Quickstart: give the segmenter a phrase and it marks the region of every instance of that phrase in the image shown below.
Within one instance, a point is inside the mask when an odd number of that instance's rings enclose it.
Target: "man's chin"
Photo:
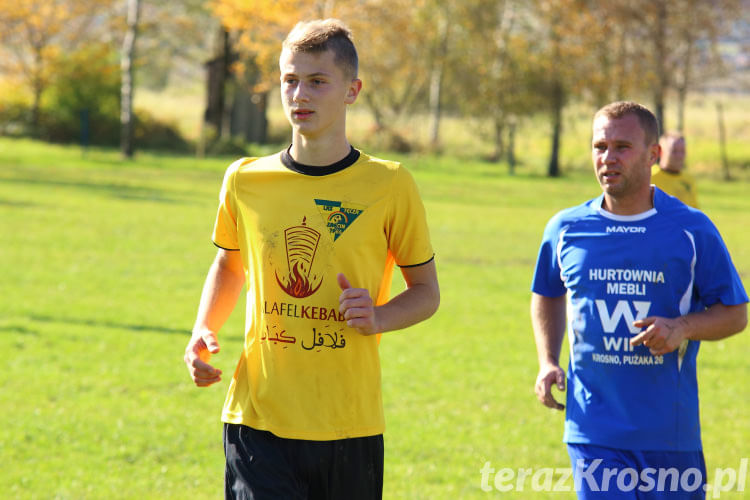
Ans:
[[[611,196],[615,196],[620,195],[623,189],[621,185],[617,184],[599,183],[604,193]]]
[[[321,135],[317,131],[310,127],[301,126],[298,124],[293,124],[292,127],[294,132],[299,136],[303,137],[308,140],[312,140],[317,138]]]

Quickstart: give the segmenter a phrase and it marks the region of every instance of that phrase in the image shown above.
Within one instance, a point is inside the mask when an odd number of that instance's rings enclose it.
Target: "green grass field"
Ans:
[[[0,138],[0,288],[0,340],[7,364],[0,372],[0,491],[3,498],[99,499],[103,498],[210,499],[222,498],[223,457],[219,416],[228,381],[204,390],[193,387],[181,359],[191,328],[203,279],[215,251],[210,238],[221,179],[230,158],[199,160],[141,153],[134,163],[122,163],[115,151],[90,150],[84,157],[78,149]],[[435,317],[404,332],[385,334],[381,346],[386,422],[386,499],[495,498],[500,491],[482,492],[480,470],[488,461],[494,469],[567,468],[568,458],[561,440],[563,415],[541,407],[531,391],[537,368],[528,312],[529,286],[538,244],[546,220],[558,210],[597,195],[599,189],[588,170],[551,180],[526,169],[511,178],[498,166],[444,157],[404,157],[415,175],[428,210],[442,290],[442,305]],[[750,337],[746,333],[718,343],[704,343],[699,360],[703,432],[710,482],[716,468],[739,467],[741,458],[750,456],[750,394],[747,390]],[[745,182],[722,183],[705,177],[698,184],[702,206],[722,232],[746,284],[750,275],[750,186]],[[242,310],[239,306],[221,334],[223,352],[213,359],[225,373],[232,373],[242,341]],[[523,490],[505,494],[511,498],[573,498],[573,493],[534,493],[527,477]],[[746,498],[747,492],[727,492],[721,498]]]

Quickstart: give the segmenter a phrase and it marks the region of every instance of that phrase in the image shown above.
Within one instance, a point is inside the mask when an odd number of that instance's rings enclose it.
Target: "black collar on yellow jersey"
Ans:
[[[360,152],[351,145],[349,154],[342,159],[332,164],[324,166],[313,166],[301,164],[293,159],[290,154],[291,145],[281,153],[281,161],[284,166],[291,170],[305,175],[316,176],[322,176],[332,174],[342,170],[354,164],[360,158]]]

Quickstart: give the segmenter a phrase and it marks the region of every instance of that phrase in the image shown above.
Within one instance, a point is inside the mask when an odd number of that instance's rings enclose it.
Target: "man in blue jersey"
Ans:
[[[659,157],[658,124],[651,111],[634,102],[615,102],[597,111],[593,121],[592,160],[602,195],[579,206],[561,211],[549,221],[543,236],[532,286],[531,314],[540,368],[535,387],[536,396],[547,407],[566,410],[564,437],[573,466],[576,491],[580,499],[704,498],[705,470],[700,433],[696,363],[700,340],[720,340],[746,328],[748,297],[717,229],[705,215],[650,185],[651,167]],[[551,391],[552,385],[564,391],[567,377],[558,362],[566,326],[570,345],[566,406],[556,401]]]

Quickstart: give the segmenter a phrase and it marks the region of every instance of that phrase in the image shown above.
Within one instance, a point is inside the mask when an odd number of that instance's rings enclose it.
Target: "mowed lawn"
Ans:
[[[199,390],[192,385],[182,359],[204,277],[215,251],[210,238],[222,174],[231,158],[203,160],[143,154],[133,163],[122,163],[114,151],[90,150],[85,156],[77,149],[0,138],[0,340],[5,362],[0,374],[0,495],[4,498],[86,498],[221,499],[223,462],[219,416],[229,377],[215,387]],[[529,284],[544,223],[559,209],[598,195],[598,187],[588,170],[553,180],[521,170],[514,178],[495,165],[448,158],[416,157],[407,160],[418,182],[427,207],[442,290],[442,307],[433,319],[402,332],[385,334],[381,344],[386,430],[385,498],[404,498],[573,498],[572,492],[533,492],[531,478],[503,482],[513,488],[506,492],[482,490],[482,467],[518,469],[567,468],[568,458],[561,440],[563,415],[541,407],[531,391],[537,368],[528,312]],[[750,457],[749,335],[745,333],[719,343],[704,343],[699,357],[703,434],[710,479],[715,468],[739,468],[743,457]],[[745,182],[724,183],[702,177],[698,190],[703,207],[720,229],[746,284],[750,284],[750,186]],[[213,359],[227,375],[233,372],[242,341],[243,308],[239,306],[219,337],[223,352]],[[720,498],[746,498],[747,492],[724,492]]]

